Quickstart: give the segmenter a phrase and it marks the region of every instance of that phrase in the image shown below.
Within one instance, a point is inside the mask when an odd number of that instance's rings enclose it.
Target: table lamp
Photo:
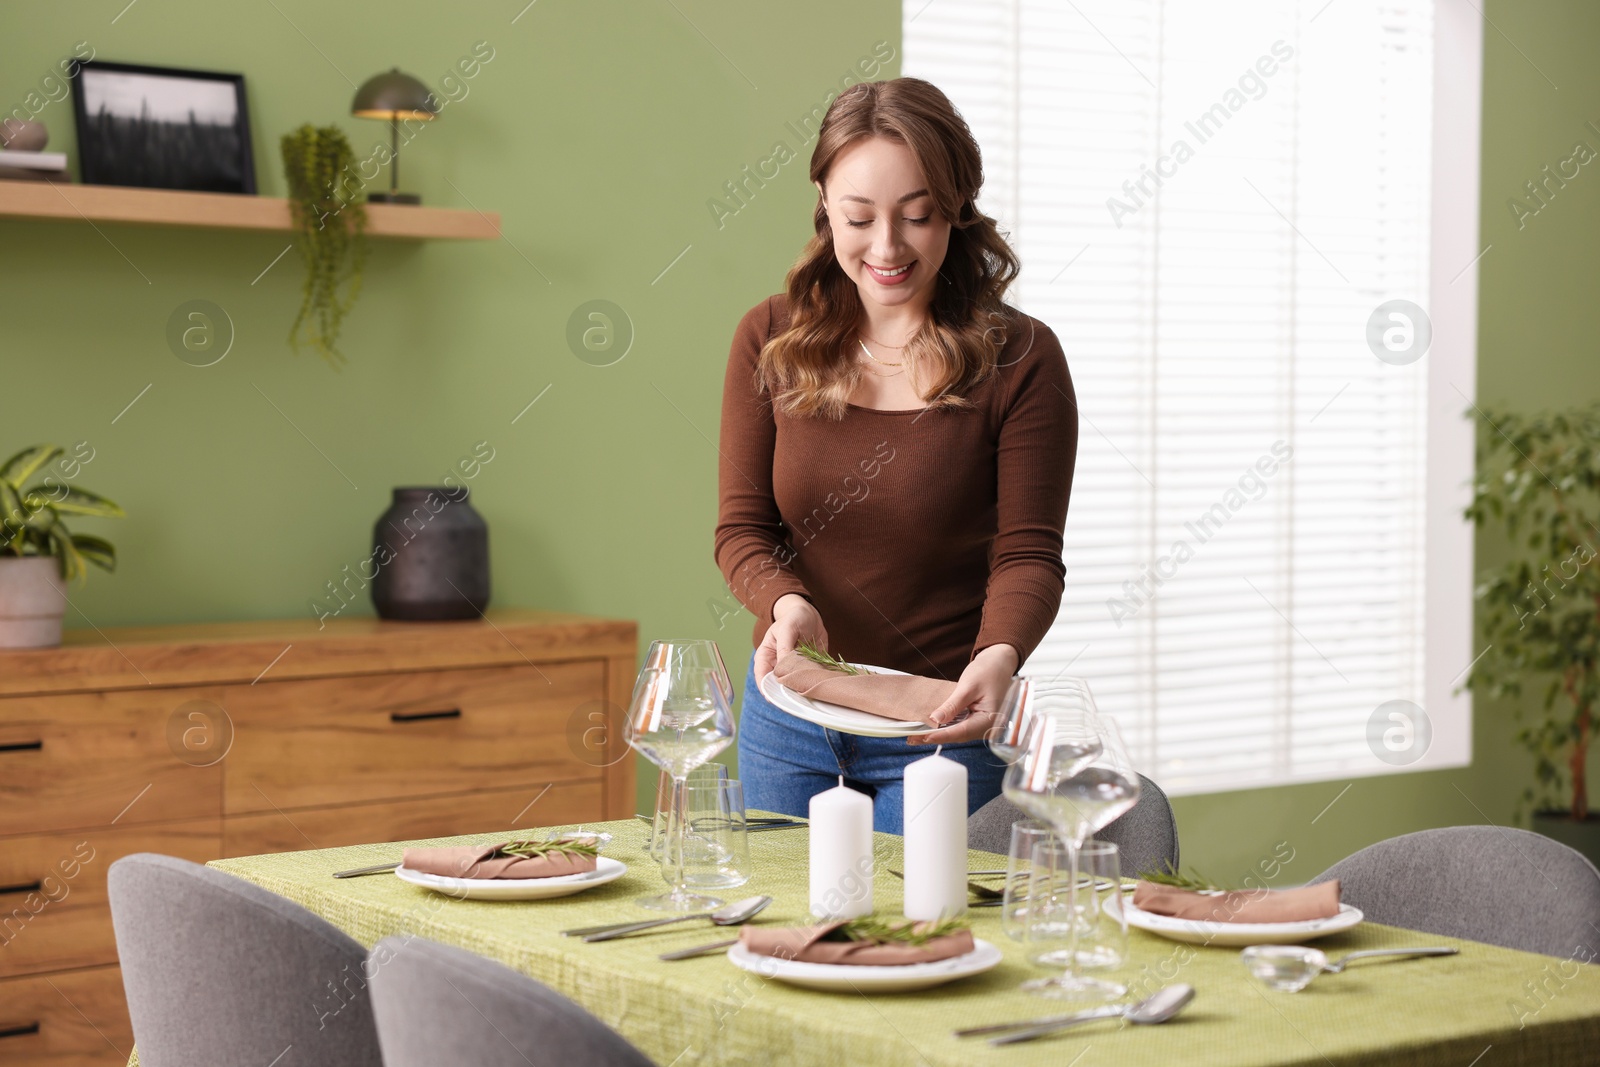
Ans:
[[[422,202],[419,194],[398,192],[398,121],[403,120],[430,121],[436,117],[438,110],[434,95],[420,80],[394,68],[390,71],[373,76],[359,87],[352,103],[352,114],[358,117],[388,120],[391,127],[391,186],[388,192],[368,193],[368,202],[417,205]]]

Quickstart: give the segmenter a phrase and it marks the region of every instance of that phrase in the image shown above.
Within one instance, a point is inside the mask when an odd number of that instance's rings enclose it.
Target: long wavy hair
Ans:
[[[835,99],[824,116],[810,164],[810,180],[826,185],[827,174],[839,153],[865,138],[880,136],[907,146],[919,164],[938,213],[952,224],[947,253],[938,273],[927,321],[906,345],[906,358],[922,369],[931,389],[930,407],[949,410],[971,406],[964,394],[993,375],[1009,332],[1020,319],[1002,298],[1020,270],[1020,261],[991,218],[977,211],[975,202],[983,181],[979,146],[962,118],[942,91],[923,79],[903,78],[852,85]],[[851,352],[865,315],[857,286],[839,265],[823,200],[819,195],[811,238],[786,277],[789,326],[763,346],[756,373],[756,388],[769,392],[777,409],[790,416],[843,418],[849,397],[864,372]]]

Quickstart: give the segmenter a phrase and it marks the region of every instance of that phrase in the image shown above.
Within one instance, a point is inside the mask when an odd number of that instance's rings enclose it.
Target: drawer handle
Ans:
[[[34,882],[4,886],[0,886],[0,895],[15,893],[21,893],[36,892],[42,889],[42,880],[35,880]]]
[[[42,740],[35,740],[35,741],[12,743],[0,744],[0,752],[37,750],[41,750],[43,744]]]
[[[0,1029],[0,1039],[37,1034],[40,1030],[40,1023],[36,1021],[31,1023],[12,1026]]]
[[[444,719],[456,719],[462,717],[462,711],[459,708],[428,712],[409,713],[391,712],[390,717],[391,721],[397,723],[404,723]]]

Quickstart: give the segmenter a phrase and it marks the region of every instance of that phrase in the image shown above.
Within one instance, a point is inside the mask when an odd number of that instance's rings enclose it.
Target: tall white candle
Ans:
[[[873,811],[871,799],[864,794],[846,787],[840,775],[840,785],[811,797],[809,805],[810,871],[810,912],[818,918],[854,918],[872,914],[873,852]]]
[[[914,920],[930,920],[963,914],[967,907],[967,770],[962,764],[944,757],[936,750],[935,754],[907,765],[903,776],[905,877],[904,882],[904,916]]]

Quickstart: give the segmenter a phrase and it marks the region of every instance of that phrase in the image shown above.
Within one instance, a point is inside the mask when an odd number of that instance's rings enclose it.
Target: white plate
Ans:
[[[775,672],[769,672],[761,681],[759,688],[763,696],[775,707],[798,718],[838,732],[874,737],[904,737],[930,730],[927,724],[894,719],[804,696],[785,687],[776,679]],[[864,664],[851,664],[871,673],[901,675],[905,672]]]
[[[1341,903],[1339,914],[1328,918],[1286,923],[1252,923],[1218,922],[1183,919],[1153,914],[1137,908],[1130,899],[1125,901],[1128,924],[1132,926],[1175,941],[1224,947],[1233,947],[1260,944],[1295,944],[1351,929],[1363,921],[1363,912],[1350,905]]]
[[[530,900],[552,898],[570,895],[613,881],[626,873],[627,867],[622,862],[602,856],[598,858],[596,870],[579,874],[542,878],[518,879],[488,879],[456,878],[415,871],[402,867],[396,868],[395,874],[404,881],[460,899],[489,900]]]
[[[932,962],[902,965],[876,965],[822,964],[781,959],[752,953],[741,943],[728,949],[728,960],[737,967],[763,977],[814,990],[851,993],[893,993],[925,989],[989,970],[1001,962],[1002,954],[995,945],[976,938],[974,951],[962,956]]]

